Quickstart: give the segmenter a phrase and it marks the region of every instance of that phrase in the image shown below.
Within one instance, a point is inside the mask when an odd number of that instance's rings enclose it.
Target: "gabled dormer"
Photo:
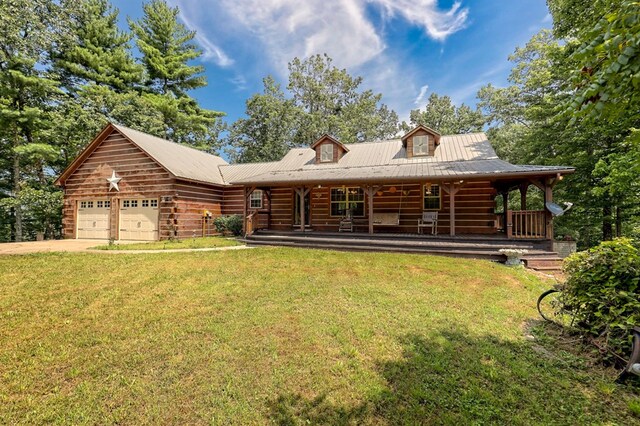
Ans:
[[[315,150],[316,154],[316,164],[335,163],[339,161],[349,150],[345,145],[336,139],[326,134],[325,134],[312,144],[311,148]]]
[[[421,125],[419,125],[410,131],[401,138],[403,145],[406,150],[407,158],[433,156],[437,147],[439,144],[441,135],[431,128]]]

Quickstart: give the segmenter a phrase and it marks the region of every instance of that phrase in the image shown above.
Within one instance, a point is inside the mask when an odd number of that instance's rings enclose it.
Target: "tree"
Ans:
[[[61,76],[65,89],[73,95],[84,85],[91,83],[108,87],[116,92],[121,93],[131,91],[134,85],[141,82],[143,69],[140,65],[135,63],[130,51],[130,45],[131,35],[121,31],[117,26],[118,10],[112,7],[107,0],[64,0],[63,5],[70,17],[70,31],[73,36],[68,38],[65,43],[58,47],[53,55],[54,68]]]
[[[51,123],[50,119],[52,102],[60,95],[59,84],[55,75],[49,72],[46,66],[50,61],[49,55],[52,45],[62,42],[67,19],[55,2],[44,0],[17,0],[0,3],[0,139],[5,147],[10,146],[8,152],[11,157],[11,196],[20,199],[20,193],[30,183],[41,185],[47,185],[46,168],[47,162],[56,156],[57,152],[48,142]],[[21,207],[13,210],[15,241],[21,241],[23,232],[23,217]],[[35,178],[31,183],[29,177]]]
[[[199,65],[189,65],[189,61],[199,58],[201,53],[192,42],[196,32],[187,30],[184,25],[178,22],[179,8],[170,8],[164,0],[152,0],[143,5],[144,15],[138,22],[130,21],[130,26],[136,37],[136,43],[142,55],[142,60],[146,73],[144,84],[146,88],[145,96],[154,109],[160,112],[164,126],[162,137],[198,147],[209,146],[218,142],[211,138],[210,129],[216,125],[216,121],[223,113],[202,108],[186,93],[190,90],[206,86],[206,80],[202,73],[205,69]]]
[[[350,76],[345,69],[340,69],[332,65],[332,60],[327,54],[312,56],[304,61],[296,57],[288,64],[289,74],[289,83],[287,87],[292,95],[294,104],[304,113],[295,142],[298,145],[307,145],[325,133],[331,134],[345,143],[359,142],[392,137],[398,130],[398,116],[384,104],[379,105],[382,98],[382,94],[375,94],[370,90],[358,91],[363,78]]]
[[[605,179],[594,171],[598,162],[622,151],[622,142],[629,133],[627,128],[621,123],[596,122],[580,116],[575,120],[565,113],[565,106],[573,94],[564,86],[576,64],[570,54],[573,47],[571,43],[561,43],[548,31],[542,31],[531,39],[525,47],[517,49],[510,59],[514,64],[510,77],[512,85],[501,90],[490,86],[482,88],[478,94],[481,106],[489,118],[491,126],[489,134],[499,153],[506,152],[509,160],[518,163],[534,163],[554,165],[567,164],[576,167],[576,173],[567,177],[566,181],[556,191],[556,198],[576,202],[572,212],[558,220],[556,230],[560,233],[568,233],[578,237],[581,242],[588,246],[595,245],[602,239],[610,239],[613,235],[613,213],[622,211],[634,200],[630,194],[614,196]]]
[[[482,113],[479,109],[473,110],[465,104],[456,107],[452,102],[450,96],[439,96],[435,93],[432,93],[429,98],[424,110],[417,109],[410,112],[410,126],[403,122],[403,129],[407,131],[418,125],[423,125],[431,128],[442,134],[458,134],[482,131],[483,126],[486,120]]]
[[[580,68],[573,71],[571,81],[577,88],[571,104],[572,109],[577,112],[576,116],[586,114],[611,121],[627,120],[636,121],[638,116],[637,112],[640,108],[640,5],[637,0],[625,0],[621,2],[612,2],[602,17],[593,26],[586,22],[584,28],[578,28],[576,32],[582,44],[571,55],[571,59],[577,62]],[[629,114],[630,110],[637,113]]]
[[[112,7],[107,0],[66,0],[62,3],[69,20],[69,36],[55,46],[51,55],[53,68],[60,78],[64,94],[55,109],[55,143],[61,153],[52,167],[58,174],[74,158],[86,143],[108,122],[115,122],[144,130],[151,129],[157,132],[162,131],[161,118],[141,94],[139,85],[142,81],[143,67],[136,63],[130,51],[130,42],[132,35],[118,29],[118,10]]]
[[[393,137],[398,130],[398,118],[396,113],[380,102],[382,96],[369,90],[358,91],[363,78],[350,76],[346,70],[332,66],[332,60],[326,55],[316,55],[305,60],[295,59],[289,63],[289,82],[287,87],[290,98],[271,77],[264,78],[264,93],[254,95],[247,101],[246,118],[239,119],[231,125],[227,143],[230,147],[231,158],[239,162],[271,161],[278,160],[292,147],[308,145],[327,132],[345,143],[352,143]]]
[[[227,141],[232,148],[229,152],[232,161],[241,162],[276,161],[282,158],[293,145],[299,125],[301,115],[299,110],[292,99],[287,99],[280,86],[272,77],[268,76],[263,80],[264,88],[263,93],[253,95],[246,103],[246,118],[239,119],[230,126]]]

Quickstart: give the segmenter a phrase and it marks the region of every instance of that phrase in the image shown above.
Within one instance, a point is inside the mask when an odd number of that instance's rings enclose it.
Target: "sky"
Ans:
[[[180,7],[180,21],[197,32],[196,41],[203,53],[198,62],[205,66],[208,86],[190,92],[203,107],[225,112],[229,123],[244,115],[246,99],[262,90],[262,78],[272,74],[285,88],[287,83],[287,64],[295,57],[303,58],[318,53],[327,53],[338,67],[345,68],[352,76],[363,76],[362,88],[383,94],[382,101],[406,120],[411,109],[424,108],[429,94],[449,95],[456,104],[475,105],[477,89],[489,83],[499,87],[505,86],[511,67],[507,57],[519,46],[523,46],[541,28],[550,28],[552,23],[544,0],[211,0],[168,0],[169,4]],[[126,16],[137,20],[142,14],[142,0],[111,0],[121,13],[121,25],[126,26]]]

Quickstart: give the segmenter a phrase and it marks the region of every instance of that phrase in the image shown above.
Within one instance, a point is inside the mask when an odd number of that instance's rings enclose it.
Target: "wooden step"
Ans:
[[[261,230],[246,238],[242,241],[249,245],[298,247],[303,248],[312,248],[343,251],[413,253],[492,260],[504,263],[507,257],[498,251],[503,248],[515,248],[529,250],[523,258],[526,266],[534,269],[538,267],[556,271],[561,270],[562,262],[556,253],[544,249],[548,246],[539,242],[506,240],[502,238],[462,237],[437,237],[412,234],[403,235],[393,234],[369,234],[322,232],[311,232],[307,233]]]
[[[304,242],[282,241],[265,241],[259,240],[248,239],[240,241],[252,246],[258,245],[269,246],[279,246],[342,251],[373,252],[403,253],[418,254],[424,254],[489,260],[501,262],[505,261],[505,256],[500,253],[494,251],[460,250],[445,250],[431,249],[427,250],[407,247],[375,246],[369,246],[345,244],[318,243],[306,244]]]

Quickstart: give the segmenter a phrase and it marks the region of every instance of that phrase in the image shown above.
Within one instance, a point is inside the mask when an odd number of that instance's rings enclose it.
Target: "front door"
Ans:
[[[301,223],[301,212],[300,197],[294,190],[294,227],[299,227]],[[305,228],[310,226],[310,191],[304,196],[305,214]]]

